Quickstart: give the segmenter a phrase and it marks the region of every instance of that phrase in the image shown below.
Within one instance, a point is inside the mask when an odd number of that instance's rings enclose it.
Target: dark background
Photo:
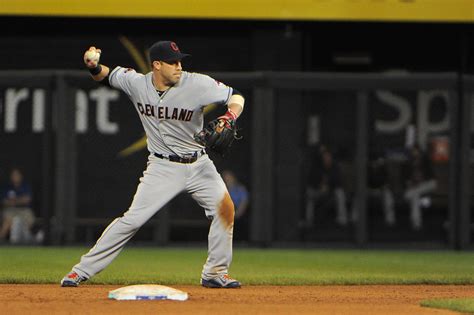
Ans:
[[[118,36],[127,36],[142,52],[158,40],[175,40],[182,50],[193,54],[193,58],[185,64],[186,68],[197,71],[242,71],[265,70],[330,71],[383,71],[393,69],[406,69],[412,71],[451,71],[473,73],[473,24],[404,23],[372,22],[294,22],[223,20],[144,19],[122,19],[11,17],[3,16],[0,21],[2,31],[0,69],[83,69],[82,51],[92,45],[103,48],[103,63],[130,65],[134,63],[118,40]],[[337,61],[340,56],[364,57],[369,60],[360,64],[349,64]]]
[[[83,52],[93,45],[103,50],[101,62],[110,66],[119,65],[140,69],[120,40],[123,35],[146,57],[146,49],[158,40],[175,40],[182,51],[194,55],[183,62],[184,70],[202,72],[295,71],[312,72],[376,72],[397,71],[420,72],[454,72],[460,75],[474,73],[473,24],[342,22],[292,22],[228,20],[57,18],[22,17],[1,17],[2,38],[0,45],[0,70],[80,70],[85,72],[82,59]],[[297,231],[284,226],[295,222],[286,220],[290,210],[296,218],[301,215],[306,172],[304,160],[308,149],[305,142],[306,117],[316,114],[323,118],[321,140],[335,150],[337,158],[350,167],[354,159],[355,110],[353,93],[325,92],[303,92],[283,90],[277,93],[274,116],[261,119],[276,119],[276,173],[282,168],[298,174],[300,181],[283,184],[286,178],[279,178],[279,196],[292,195],[296,191],[298,195],[291,198],[293,204],[278,204],[272,219],[276,224],[275,239],[296,240],[300,237]],[[127,209],[146,163],[147,152],[143,150],[125,158],[118,158],[117,153],[144,135],[137,116],[125,94],[121,95],[110,111],[110,121],[120,121],[120,132],[116,135],[101,135],[94,127],[95,103],[90,101],[90,127],[86,133],[77,136],[78,155],[76,163],[72,167],[78,168],[76,217],[91,218],[113,218]],[[24,105],[19,131],[14,134],[5,134],[3,128],[4,115],[0,110],[0,180],[6,181],[6,170],[15,164],[24,167],[27,179],[34,185],[36,212],[41,215],[41,199],[45,176],[55,176],[44,167],[43,142],[48,136],[31,133],[30,112]],[[231,167],[237,172],[239,178],[250,190],[259,188],[253,187],[250,161],[252,132],[251,128],[253,99],[252,91],[243,90],[247,100],[244,115],[239,119],[244,139],[233,147],[232,155],[224,159],[212,156],[219,171]],[[205,221],[202,211],[190,198],[183,196],[171,202],[172,217]],[[381,135],[374,133],[370,136],[371,150],[382,155],[391,150],[396,151],[403,147],[405,134]],[[331,239],[350,241],[354,232],[350,230],[339,230],[331,224],[324,224],[327,229],[322,233],[317,231],[308,237],[318,241]],[[443,191],[443,201],[436,211],[435,232],[421,237],[442,240],[446,237],[440,227],[446,218],[447,191]],[[204,225],[200,228],[180,228],[170,231],[173,240],[195,240],[197,235],[204,240],[207,230]],[[396,115],[371,94],[371,125],[378,119]],[[391,239],[420,238],[407,233],[403,223],[399,230],[390,231]],[[413,92],[398,93],[407,99],[416,114],[417,95]],[[90,82],[79,80],[71,87],[89,90],[95,88]],[[445,104],[433,107],[432,116],[434,120],[445,113]],[[349,173],[345,179],[350,195],[354,180]],[[399,212],[406,226],[408,211],[405,205]],[[4,91],[9,85],[5,82],[0,85],[0,99],[5,99]],[[300,134],[301,138],[288,140],[285,134]],[[296,152],[293,145],[288,146],[289,141],[298,143]],[[213,111],[208,117],[218,116],[218,111]],[[379,226],[377,231],[385,233],[384,226]],[[100,236],[102,226],[93,232]],[[279,217],[277,212],[286,213]]]

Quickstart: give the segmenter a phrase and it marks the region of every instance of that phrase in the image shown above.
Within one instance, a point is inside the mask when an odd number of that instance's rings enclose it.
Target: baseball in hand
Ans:
[[[84,61],[87,67],[90,68],[94,68],[98,65],[100,57],[101,51],[100,49],[96,49],[95,47],[91,47],[90,49],[85,52],[84,57]]]

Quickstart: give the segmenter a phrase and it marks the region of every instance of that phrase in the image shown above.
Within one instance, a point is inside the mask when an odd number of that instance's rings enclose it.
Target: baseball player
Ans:
[[[190,55],[182,53],[174,41],[159,41],[152,45],[149,51],[152,71],[144,75],[136,72],[132,69],[118,66],[113,69],[99,63],[101,50],[91,46],[84,54],[84,61],[94,80],[109,85],[126,93],[132,102],[140,118],[147,136],[147,147],[150,153],[146,169],[143,174],[129,209],[122,215],[109,224],[95,244],[60,282],[62,287],[77,287],[80,282],[87,280],[107,267],[116,257],[141,226],[146,222],[176,195],[183,191],[188,192],[204,209],[206,215],[211,221],[208,239],[208,257],[203,267],[200,285],[211,288],[240,288],[240,282],[230,277],[228,271],[232,258],[232,244],[234,217],[234,206],[224,183],[215,166],[206,153],[204,145],[197,142],[194,137],[203,127],[203,109],[207,104],[218,103],[227,105],[227,113],[220,117],[220,121],[234,123],[244,109],[244,98],[238,91],[217,81],[206,75],[182,71],[181,60]]]

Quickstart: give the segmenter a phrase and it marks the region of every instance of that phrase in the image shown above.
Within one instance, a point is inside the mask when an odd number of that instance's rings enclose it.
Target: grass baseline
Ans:
[[[421,306],[442,309],[446,309],[463,313],[470,313],[470,314],[474,313],[474,298],[461,298],[457,299],[435,299],[423,300],[420,304]]]
[[[235,249],[233,262],[230,269],[230,275],[247,285],[357,285],[380,284],[384,285],[411,284],[474,284],[474,252],[439,251],[361,250],[281,249]],[[118,284],[122,285],[150,283],[159,283],[165,285],[193,285],[199,283],[202,266],[207,258],[207,248],[148,248],[126,247],[118,257],[102,272],[93,277],[89,282],[93,284]],[[0,250],[0,283],[59,283],[60,279],[72,268],[89,249],[84,247],[18,247],[2,246]]]

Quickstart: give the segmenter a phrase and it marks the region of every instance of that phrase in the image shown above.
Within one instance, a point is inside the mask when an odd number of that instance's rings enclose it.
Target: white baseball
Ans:
[[[98,63],[100,58],[100,49],[99,51],[95,49],[90,49],[84,53],[84,61],[88,67],[93,67],[97,66]]]

